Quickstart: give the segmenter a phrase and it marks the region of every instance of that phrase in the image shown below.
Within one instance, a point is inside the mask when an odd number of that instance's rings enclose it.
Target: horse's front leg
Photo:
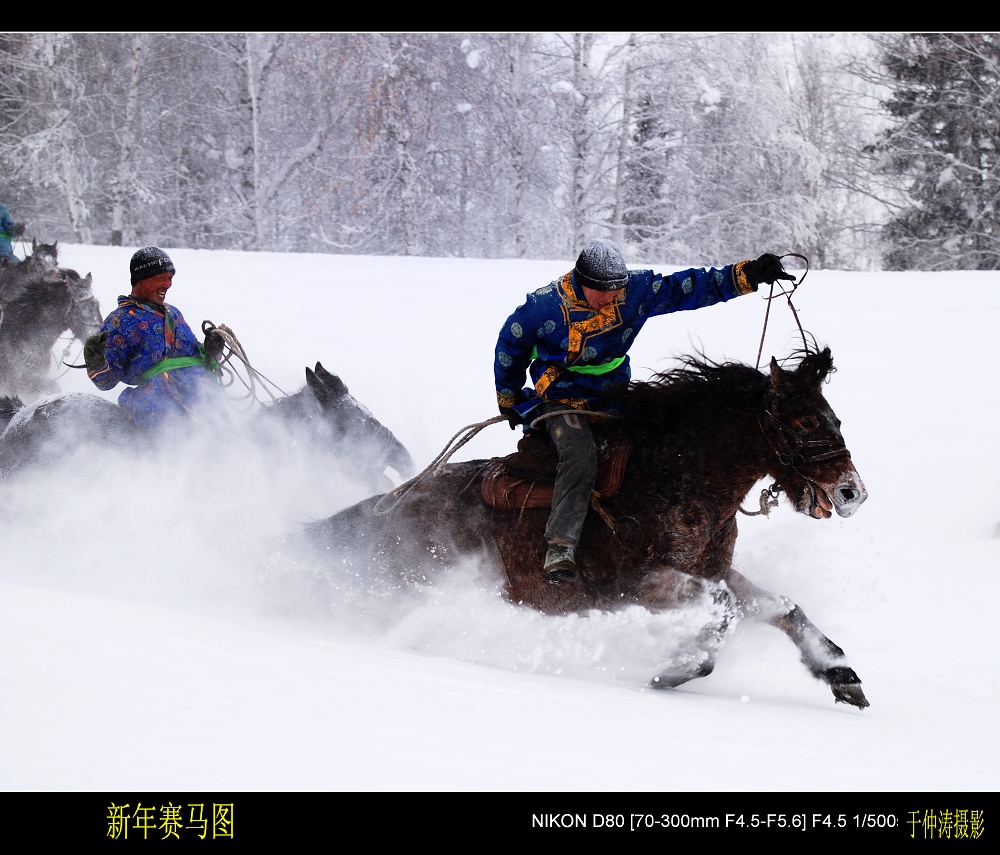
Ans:
[[[837,702],[843,702],[863,709],[870,706],[861,688],[861,682],[853,669],[848,665],[843,650],[826,636],[810,621],[801,608],[786,597],[777,595],[760,588],[736,571],[730,571],[726,580],[736,599],[737,608],[742,616],[771,624],[786,634],[800,651],[802,661],[813,676],[829,685]]]

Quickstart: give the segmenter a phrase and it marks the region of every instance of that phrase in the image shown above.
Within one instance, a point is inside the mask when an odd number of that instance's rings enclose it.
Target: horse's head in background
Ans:
[[[93,293],[91,275],[82,278],[76,271],[57,267],[58,244],[39,244],[34,240],[32,254],[21,263],[4,265],[0,273],[0,390],[29,397],[59,391],[50,374],[54,360],[53,350],[59,337],[68,330],[81,342],[100,329],[102,318],[98,302]]]
[[[89,273],[82,279],[76,271],[65,269],[65,285],[71,299],[71,305],[68,316],[68,328],[78,340],[83,341],[100,330],[103,320],[98,300],[92,290],[92,274]]]
[[[392,484],[385,475],[385,469],[390,466],[403,479],[410,477],[415,471],[414,461],[405,446],[363,405],[352,395],[341,378],[325,369],[318,361],[314,369],[306,368],[306,384],[300,391],[279,400],[267,408],[271,416],[277,417],[291,427],[308,430],[313,442],[326,444],[330,452],[335,453],[345,467],[352,470],[357,479],[381,491],[391,489]]]

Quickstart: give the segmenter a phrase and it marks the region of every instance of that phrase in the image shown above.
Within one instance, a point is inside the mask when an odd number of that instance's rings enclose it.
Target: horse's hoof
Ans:
[[[714,665],[712,661],[704,661],[694,668],[683,669],[679,668],[671,671],[666,671],[658,675],[651,680],[649,685],[655,689],[671,689],[695,679],[707,676],[713,671]]]
[[[861,681],[853,669],[845,665],[829,667],[822,672],[821,679],[828,683],[834,695],[836,702],[842,702],[864,709],[870,705],[861,688]]]
[[[675,688],[691,679],[687,677],[679,677],[676,675],[667,675],[665,674],[654,677],[649,684],[651,688],[662,690]]]
[[[818,677],[831,685],[849,685],[860,684],[861,680],[853,669],[845,665],[829,667],[819,672]]]
[[[834,695],[836,702],[841,702],[846,703],[861,709],[867,708],[870,704],[864,694],[859,683],[853,683],[851,684],[835,684],[831,685],[831,689]]]

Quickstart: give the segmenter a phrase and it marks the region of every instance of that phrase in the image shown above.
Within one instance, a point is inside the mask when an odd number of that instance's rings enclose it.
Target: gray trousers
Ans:
[[[544,420],[558,453],[558,464],[551,509],[545,532],[546,541],[576,546],[580,538],[595,482],[597,467],[597,451],[589,420],[575,413]],[[538,409],[543,413],[569,409],[568,405],[553,403],[545,403]]]

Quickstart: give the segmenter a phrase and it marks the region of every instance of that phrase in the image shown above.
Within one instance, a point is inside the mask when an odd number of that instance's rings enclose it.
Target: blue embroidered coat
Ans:
[[[0,203],[0,255],[13,258],[13,251],[12,242],[15,223],[5,206]]]
[[[120,381],[129,385],[119,396],[119,404],[129,412],[135,422],[140,425],[158,424],[167,416],[189,412],[207,398],[219,395],[220,386],[206,365],[202,346],[177,309],[167,304],[160,305],[128,296],[119,296],[117,308],[106,318],[101,331],[108,333],[105,352],[105,366],[99,371],[88,370],[88,376],[101,391],[112,390]],[[199,360],[198,364],[175,368],[148,377],[147,372],[163,360],[175,357],[193,357]]]
[[[631,376],[627,352],[646,321],[653,316],[710,306],[756,290],[747,281],[742,262],[719,269],[691,269],[664,276],[651,270],[629,270],[627,284],[612,303],[597,311],[587,303],[572,271],[535,292],[505,321],[497,342],[494,366],[497,399],[501,409],[524,401],[522,385],[528,370],[536,397],[590,409],[601,409],[600,400],[611,386],[627,383]]]

